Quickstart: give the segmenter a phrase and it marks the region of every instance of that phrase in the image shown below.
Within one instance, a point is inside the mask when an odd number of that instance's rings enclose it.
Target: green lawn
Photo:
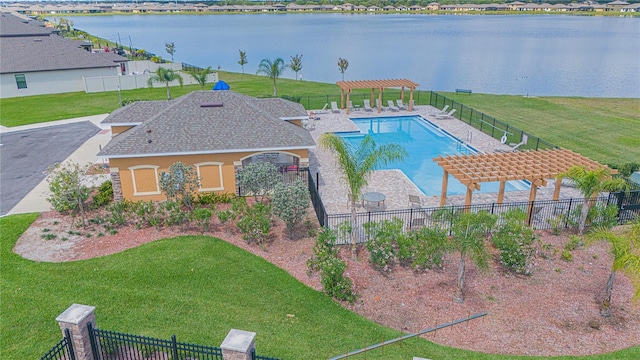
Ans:
[[[0,324],[0,359],[36,359],[62,337],[54,318],[74,302],[96,306],[97,326],[104,329],[168,339],[174,333],[179,341],[218,346],[232,327],[257,332],[256,346],[259,354],[291,359],[321,359],[398,336],[399,332],[381,326],[343,308],[324,295],[303,285],[283,271],[260,258],[220,240],[205,236],[188,236],[162,240],[117,254],[90,260],[65,263],[42,263],[26,260],[11,252],[16,240],[35,218],[36,213],[0,218],[0,256],[2,267],[0,279],[2,320]],[[421,339],[411,339],[400,346],[394,345],[367,354],[366,359],[408,359],[415,356],[443,359],[505,359],[519,357],[490,355],[443,347]],[[640,358],[640,346],[619,352],[589,358],[602,359]],[[296,318],[289,318],[286,314],[294,314]]]
[[[587,98],[571,97],[528,97],[518,96],[473,94],[469,95],[448,93],[443,93],[444,95],[530,133],[554,144],[575,151],[600,162],[621,165],[625,163],[640,161],[640,112],[640,99]]]

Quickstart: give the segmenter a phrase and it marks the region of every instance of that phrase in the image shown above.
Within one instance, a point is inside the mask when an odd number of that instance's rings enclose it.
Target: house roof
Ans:
[[[48,29],[35,26],[28,25],[21,19],[9,14],[2,13],[0,25],[0,53],[2,53],[2,60],[0,64],[0,73],[12,73],[57,70],[114,67],[118,65],[110,60],[82,49],[74,42],[52,34]]]
[[[298,149],[315,147],[315,143],[308,131],[283,119],[303,119],[308,117],[306,110],[299,104],[280,98],[258,99],[230,91],[196,91],[171,101],[140,102],[132,104],[113,112],[102,122],[109,124],[140,124],[116,136],[104,147],[99,156],[117,158],[217,153],[245,151]]]

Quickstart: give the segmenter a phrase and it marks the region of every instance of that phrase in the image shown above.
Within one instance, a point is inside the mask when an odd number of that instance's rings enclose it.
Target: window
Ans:
[[[222,162],[206,162],[202,163],[195,164],[200,182],[200,187],[199,191],[215,191],[224,190],[223,180],[222,173]]]
[[[16,74],[15,77],[18,90],[19,89],[23,89],[27,88],[26,76],[23,74]]]
[[[158,166],[144,165],[131,167],[129,169],[131,172],[134,196],[145,195],[153,195],[160,194],[158,183],[158,174],[157,172]]]

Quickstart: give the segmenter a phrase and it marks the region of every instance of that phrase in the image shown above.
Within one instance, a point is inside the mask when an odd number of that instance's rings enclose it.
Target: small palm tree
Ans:
[[[599,228],[588,234],[587,239],[588,244],[594,241],[604,240],[612,244],[611,252],[613,255],[613,261],[610,275],[607,281],[605,289],[605,296],[602,302],[600,311],[602,316],[609,317],[610,313],[611,300],[615,276],[616,271],[623,271],[629,276],[635,289],[634,300],[640,299],[640,220],[637,220],[626,226],[623,231],[617,234],[609,229],[603,228]]]
[[[466,260],[471,259],[475,265],[482,270],[488,270],[491,257],[485,240],[488,235],[495,225],[498,217],[485,212],[457,214],[451,211],[441,211],[436,214],[436,220],[450,223],[450,241],[442,246],[442,250],[448,252],[456,252],[460,253],[460,259],[458,271],[457,287],[456,292],[454,297],[454,301],[460,303],[464,302],[464,288],[466,269]]]
[[[409,154],[398,144],[390,144],[377,146],[371,136],[365,136],[359,146],[355,148],[348,143],[342,138],[332,133],[325,133],[320,138],[319,142],[321,147],[329,150],[333,152],[337,159],[338,165],[343,174],[348,186],[348,195],[351,211],[351,228],[354,230],[356,222],[356,205],[362,194],[362,190],[367,184],[368,175],[373,171],[391,162],[404,160]],[[356,258],[356,242],[355,231],[350,231],[353,257]]]
[[[181,75],[173,70],[167,68],[159,67],[154,75],[151,76],[148,81],[148,86],[152,87],[154,82],[165,83],[167,94],[168,101],[171,99],[171,94],[170,90],[169,83],[175,80],[179,82],[180,86],[183,86],[183,79]]]
[[[279,78],[288,66],[282,58],[277,58],[272,61],[268,59],[263,59],[259,65],[257,72],[257,74],[263,73],[267,76],[272,79],[273,83],[273,97],[277,96],[277,78]]]
[[[189,73],[201,86],[201,87],[203,91],[206,84],[207,79],[208,75],[212,72],[212,70],[210,66],[205,69],[203,69],[199,71],[193,71]]]
[[[580,234],[584,234],[588,213],[592,205],[591,199],[603,191],[618,191],[628,189],[628,184],[623,178],[612,178],[609,168],[601,168],[594,170],[587,170],[583,167],[579,166],[573,166],[567,171],[558,175],[558,179],[567,178],[573,181],[576,188],[580,191],[584,198],[584,202],[581,211],[578,230]]]

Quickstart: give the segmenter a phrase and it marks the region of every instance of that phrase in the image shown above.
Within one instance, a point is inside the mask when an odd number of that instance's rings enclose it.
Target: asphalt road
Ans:
[[[19,202],[38,184],[45,178],[48,167],[64,160],[86,141],[99,132],[100,128],[89,122],[82,122],[0,134],[0,215],[5,215]]]

